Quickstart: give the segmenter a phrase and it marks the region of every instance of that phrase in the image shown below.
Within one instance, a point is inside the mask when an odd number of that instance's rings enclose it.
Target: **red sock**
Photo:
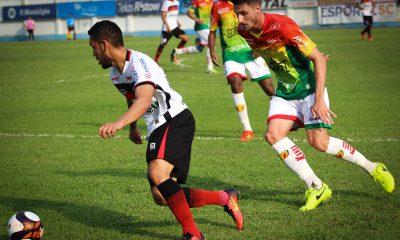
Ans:
[[[190,201],[189,205],[191,208],[196,207],[201,207],[205,205],[216,205],[223,206],[227,203],[229,199],[229,195],[224,191],[211,191],[200,189],[196,189],[190,188]]]
[[[154,61],[158,63],[158,61],[160,57],[163,50],[163,47],[158,47],[155,58],[154,57]]]
[[[182,190],[181,190],[166,200],[168,204],[168,205],[178,221],[182,226],[184,234],[189,233],[190,233],[194,236],[198,237],[202,237],[201,236],[200,232],[195,223],[191,212],[186,200],[185,196]]]
[[[182,40],[181,40],[177,47],[178,48],[183,48],[187,42]]]
[[[179,223],[181,224],[183,230],[183,234],[189,233],[195,236],[200,238],[201,234],[195,223],[184,193],[182,189],[180,188],[179,184],[172,180],[173,179],[168,179],[162,183],[157,186],[158,189],[162,195],[166,200],[169,207]]]

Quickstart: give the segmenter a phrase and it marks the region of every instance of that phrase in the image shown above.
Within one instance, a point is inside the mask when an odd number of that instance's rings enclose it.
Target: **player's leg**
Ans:
[[[368,41],[373,41],[372,32],[373,20],[373,16],[369,16],[369,23],[368,25],[369,27],[367,32],[368,36]]]
[[[152,190],[153,197],[156,203],[160,205],[167,204],[179,223],[181,224],[184,235],[191,236],[189,239],[203,239],[201,234],[195,223],[183,190],[179,185],[185,182],[188,174],[190,159],[182,159],[182,156],[185,156],[187,145],[191,145],[194,135],[194,120],[189,110],[184,111],[168,121],[163,125],[159,127],[150,134],[146,157],[148,162],[148,177]]]
[[[170,53],[170,58],[171,62],[175,62],[173,63],[178,64],[180,63],[179,60],[176,55],[176,49],[179,49],[184,48],[185,45],[189,40],[188,36],[186,34],[181,28],[178,27],[174,29],[171,32],[175,37],[181,39],[181,40],[176,48],[172,50],[171,55]]]
[[[196,44],[197,45],[179,48],[175,48],[175,54],[177,55],[186,54],[197,53],[202,52],[204,48],[208,43],[209,42],[202,41],[202,34],[201,36],[202,30],[198,30],[200,31],[196,31],[197,36],[195,40]]]
[[[161,38],[161,42],[157,49],[156,54],[154,60],[154,61],[158,63],[160,57],[164,48],[165,47],[172,36],[172,34],[170,32],[162,31]]]
[[[258,83],[262,89],[268,96],[272,96],[275,92],[275,89],[273,85],[272,76],[263,58],[259,57],[252,61],[244,64],[247,70],[248,71],[252,82],[258,82]]]
[[[154,184],[172,212],[177,220],[182,226],[183,234],[191,234],[194,236],[201,237],[201,234],[195,223],[184,193],[179,184],[173,180],[170,176],[174,166],[166,161],[161,159],[156,159],[149,162],[148,173],[149,178]],[[155,195],[153,192],[153,196]]]
[[[247,105],[245,99],[243,89],[243,80],[247,78],[244,64],[233,61],[226,61],[224,64],[225,74],[229,85],[230,83],[232,95],[236,110],[238,114],[240,121],[243,126],[243,131],[240,140],[244,142],[253,140],[254,136],[248,115],[247,109]]]
[[[314,93],[303,100],[303,109],[307,138],[310,145],[319,151],[327,153],[336,157],[358,165],[363,168],[388,192],[393,192],[395,185],[393,177],[387,169],[384,164],[370,161],[362,154],[358,151],[353,146],[342,140],[334,137],[330,137],[326,129],[332,127],[324,123],[319,119],[313,118],[310,110],[314,103],[315,100]],[[329,108],[329,98],[327,90],[325,88],[324,97],[325,103]]]
[[[303,126],[302,121],[301,110],[299,107],[299,100],[289,101],[275,96],[271,98],[268,122],[268,126],[265,138],[279,155],[289,169],[296,173],[306,184],[308,188],[306,195],[307,200],[306,203],[300,210],[305,211],[311,210],[317,207],[322,202],[326,200],[331,196],[332,192],[326,184],[322,182],[318,176],[313,171],[309,165],[303,152],[296,144],[287,137],[288,134],[291,129]]]
[[[363,16],[363,22],[364,26],[365,26],[363,30],[360,34],[361,34],[361,39],[363,40],[365,39],[365,35],[369,30],[369,20],[367,16]]]

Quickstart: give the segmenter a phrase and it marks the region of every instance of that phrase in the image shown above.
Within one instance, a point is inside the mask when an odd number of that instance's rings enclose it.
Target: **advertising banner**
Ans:
[[[134,15],[155,15],[160,14],[162,2],[161,0],[119,0],[116,2],[117,6],[117,15],[123,16],[131,14]]]
[[[2,15],[3,21],[21,21],[26,20],[30,15],[34,20],[43,19],[55,19],[56,17],[56,6],[53,4],[40,4],[36,5],[16,6],[11,6],[3,7],[2,11]]]
[[[95,1],[93,2],[74,2],[59,3],[55,6],[57,6],[57,17],[63,19],[68,19],[71,15],[75,18],[88,18],[97,16],[104,17],[110,17],[116,15],[116,5],[115,1]]]
[[[327,1],[323,3],[321,2],[318,8],[319,24],[324,25],[335,24],[339,24],[358,23],[362,22],[362,14],[360,10],[356,6],[353,1],[353,4],[345,3],[340,3],[336,0],[337,1]],[[373,22],[389,22],[397,20],[397,8],[395,0],[387,0],[385,1],[376,1],[374,11]],[[329,2],[329,4],[326,3]]]

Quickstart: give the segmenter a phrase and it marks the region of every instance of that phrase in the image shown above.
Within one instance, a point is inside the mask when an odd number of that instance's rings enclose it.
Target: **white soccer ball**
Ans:
[[[21,240],[25,239],[36,240],[40,240],[43,235],[43,226],[41,221],[39,217],[34,213],[27,211],[22,211],[13,215],[10,219],[8,223],[8,234],[10,240]]]

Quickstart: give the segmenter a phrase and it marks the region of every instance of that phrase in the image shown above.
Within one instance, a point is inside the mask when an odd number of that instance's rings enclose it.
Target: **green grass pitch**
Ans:
[[[108,72],[99,67],[86,40],[75,41],[0,43],[0,239],[7,239],[7,219],[19,210],[30,210],[41,216],[45,226],[45,239],[174,239],[180,235],[181,231],[169,209],[156,206],[152,201],[146,177],[145,144],[137,147],[127,139],[127,129],[121,131],[116,139],[102,140],[95,134],[102,123],[115,120],[127,109],[125,101],[108,79]],[[211,189],[234,187],[241,191],[241,206],[245,216],[245,231],[237,232],[231,219],[220,207],[211,206],[192,210],[196,221],[208,239],[234,239],[400,239],[400,192],[397,188],[393,194],[386,194],[361,168],[318,152],[307,146],[303,130],[290,134],[304,151],[312,168],[334,190],[332,199],[315,210],[307,213],[297,211],[304,202],[305,185],[287,169],[269,145],[263,139],[269,102],[256,83],[244,82],[245,92],[250,118],[257,140],[245,144],[238,141],[242,129],[234,108],[229,86],[223,76],[223,70],[219,68],[219,74],[206,75],[205,53],[181,57],[187,66],[182,68],[169,63],[169,53],[178,41],[172,39],[162,56],[161,63],[172,86],[182,95],[195,116],[197,126],[188,185]],[[399,129],[400,110],[400,28],[374,28],[374,42],[360,41],[359,29],[326,29],[306,31],[322,51],[331,55],[328,65],[327,82],[332,110],[338,115],[331,135],[346,139],[370,159],[385,163],[396,179],[400,180]],[[140,38],[126,37],[126,47],[144,52],[153,57],[160,38]],[[144,133],[144,124],[141,120],[138,124]]]

